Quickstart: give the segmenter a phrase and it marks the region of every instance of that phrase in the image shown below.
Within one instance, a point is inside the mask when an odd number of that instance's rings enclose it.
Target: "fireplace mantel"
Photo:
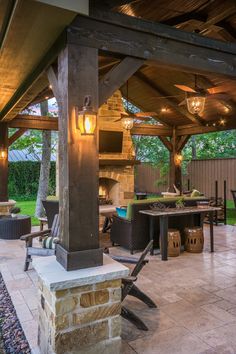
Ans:
[[[123,159],[99,159],[99,165],[102,166],[131,166],[140,164],[140,162],[139,160]]]

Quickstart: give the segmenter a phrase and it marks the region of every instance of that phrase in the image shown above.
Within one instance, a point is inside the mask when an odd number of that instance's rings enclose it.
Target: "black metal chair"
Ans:
[[[143,292],[137,287],[134,283],[137,279],[138,274],[142,269],[149,261],[145,259],[146,256],[153,247],[153,239],[148,244],[145,249],[142,253],[139,259],[135,258],[119,256],[110,256],[115,260],[122,263],[136,264],[129,277],[122,279],[122,302],[126,298],[127,294],[137,298],[145,303],[148,307],[153,308],[157,307],[155,303]],[[147,331],[148,329],[144,323],[135,313],[124,306],[122,306],[121,312],[121,316],[135,325],[138,329]]]
[[[24,271],[28,271],[29,265],[32,260],[32,256],[50,256],[55,254],[55,249],[51,249],[40,247],[33,247],[33,239],[37,237],[42,237],[50,236],[54,238],[59,236],[59,216],[60,215],[56,214],[53,221],[52,228],[50,229],[45,230],[28,234],[21,237],[20,239],[26,242],[26,256],[25,260]]]
[[[42,203],[45,210],[48,223],[48,228],[50,229],[52,226],[54,218],[56,214],[59,214],[59,201],[57,200],[43,200]]]

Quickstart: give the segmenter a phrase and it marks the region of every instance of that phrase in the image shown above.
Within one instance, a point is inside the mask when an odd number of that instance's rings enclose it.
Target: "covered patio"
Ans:
[[[128,275],[128,268],[103,255],[104,240],[99,233],[98,203],[100,195],[100,181],[115,194],[120,205],[127,204],[134,199],[133,180],[136,161],[131,139],[132,135],[158,137],[168,150],[170,158],[169,186],[172,191],[174,184],[182,193],[181,152],[192,135],[218,131],[236,129],[235,112],[236,47],[235,42],[235,5],[233,1],[198,1],[190,4],[186,1],[133,1],[83,1],[76,4],[63,4],[58,0],[53,7],[49,1],[21,1],[1,2],[0,57],[0,94],[0,206],[4,209],[9,202],[8,189],[8,148],[29,129],[59,131],[59,238],[55,256],[33,261],[39,277],[40,300],[36,300],[37,276],[35,270],[23,273],[24,244],[20,241],[0,241],[0,268],[20,320],[33,350],[37,353],[37,301],[39,308],[39,345],[42,353],[148,353],[236,353],[235,331],[236,305],[234,297],[236,248],[234,244],[235,230],[234,226],[220,226],[215,229],[215,254],[209,252],[209,227],[204,225],[205,247],[203,254],[185,254],[181,257],[163,263],[157,256],[149,257],[150,261],[139,276],[138,284],[158,305],[158,309],[148,309],[141,303],[129,297],[124,301],[148,323],[149,332],[141,332],[126,322],[122,322],[122,349],[120,349],[120,315],[113,312],[103,321],[88,314],[84,323],[75,313],[72,322],[64,315],[76,307],[86,286],[89,290],[85,307],[96,305],[98,313],[104,296],[109,298],[109,303],[121,304],[121,279]],[[122,132],[124,144],[120,155],[102,154],[98,146],[100,131]],[[58,117],[39,116],[25,113],[30,106],[54,97],[58,105]],[[125,99],[141,111],[132,116],[132,128],[122,126],[121,119],[125,113],[120,92]],[[51,280],[47,270],[51,268],[59,269],[63,279]],[[110,253],[127,255],[126,251],[120,247],[110,247]],[[87,283],[80,283],[87,269]],[[15,133],[9,137],[9,128],[16,128]],[[116,183],[123,181],[123,186],[118,189]],[[70,296],[77,288],[76,299]],[[92,284],[91,272],[96,275]]]
[[[185,253],[180,257],[172,258],[167,262],[162,262],[159,257],[149,256],[149,263],[142,271],[138,278],[138,286],[150,296],[158,304],[158,309],[151,309],[137,299],[129,297],[125,300],[125,304],[142,318],[149,327],[149,331],[140,331],[127,321],[122,319],[122,354],[152,354],[156,353],[165,354],[176,353],[187,354],[191,353],[204,354],[235,353],[236,347],[235,331],[236,327],[236,302],[235,298],[236,282],[235,278],[236,270],[236,250],[235,241],[236,231],[234,226],[218,226],[215,233],[215,254],[209,253],[209,231],[206,225],[205,232],[206,243],[203,254],[193,254]],[[37,346],[38,315],[37,286],[37,275],[33,268],[25,273],[20,265],[24,264],[25,249],[21,241],[6,241],[0,240],[0,270],[3,276],[25,333],[34,354],[39,353]],[[120,255],[128,255],[121,247],[110,248],[111,254]]]

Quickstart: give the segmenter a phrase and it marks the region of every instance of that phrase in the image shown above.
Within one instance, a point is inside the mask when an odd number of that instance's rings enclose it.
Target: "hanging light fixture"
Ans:
[[[92,109],[91,102],[91,96],[87,95],[84,100],[84,105],[81,111],[80,112],[77,108],[76,121],[76,125],[77,129],[79,129],[81,133],[81,135],[94,135],[94,132],[96,128],[97,117],[97,113]]]
[[[203,91],[199,89],[197,85],[197,77],[195,74],[195,92],[187,92],[187,96],[186,99],[188,111],[192,114],[201,114],[204,110],[206,97],[204,92],[200,92]]]
[[[206,98],[204,94],[198,93],[188,93],[187,98],[186,97],[188,111],[192,114],[200,114],[204,111],[205,105],[205,100]]]
[[[126,92],[127,90],[126,99],[126,109],[127,117],[126,115],[122,118],[121,123],[122,123],[122,127],[127,130],[131,130],[133,128],[134,120],[134,119],[131,114],[130,116],[127,112],[128,112],[128,81],[127,79]]]
[[[174,157],[174,161],[176,166],[181,166],[183,159],[183,155],[180,153],[176,153]]]

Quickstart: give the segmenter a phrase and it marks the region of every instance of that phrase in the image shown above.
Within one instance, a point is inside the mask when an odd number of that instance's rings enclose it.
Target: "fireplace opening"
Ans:
[[[108,178],[99,178],[99,203],[100,205],[109,204],[119,205],[119,182],[118,182],[115,180]]]

